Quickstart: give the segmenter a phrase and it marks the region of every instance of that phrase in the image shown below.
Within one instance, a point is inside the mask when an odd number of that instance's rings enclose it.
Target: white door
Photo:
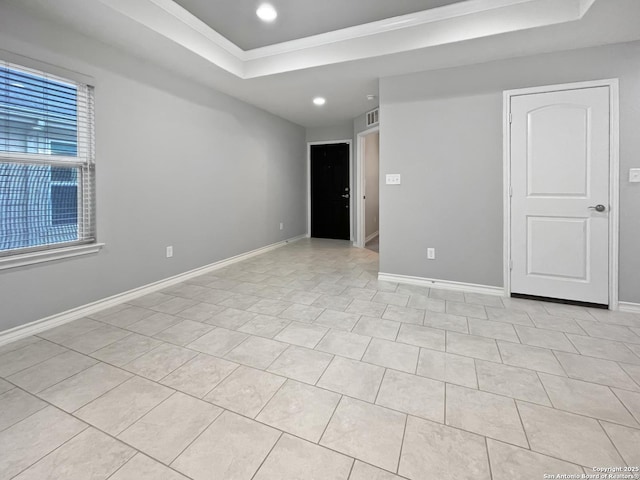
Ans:
[[[512,257],[511,292],[516,293],[608,305],[609,301],[609,247],[610,97],[609,87],[597,87],[515,96],[511,97],[511,253]]]

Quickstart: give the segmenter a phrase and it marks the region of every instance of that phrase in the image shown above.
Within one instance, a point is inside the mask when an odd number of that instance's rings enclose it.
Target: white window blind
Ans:
[[[0,61],[0,257],[95,242],[95,183],[93,87],[35,70]]]

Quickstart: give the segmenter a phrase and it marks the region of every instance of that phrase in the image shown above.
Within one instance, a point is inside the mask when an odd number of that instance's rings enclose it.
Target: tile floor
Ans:
[[[334,241],[306,240],[285,247],[16,342],[0,347],[0,478],[73,480],[287,479],[542,479],[544,474],[592,474],[592,467],[640,466],[640,316],[605,311],[425,288],[377,281],[378,253]]]

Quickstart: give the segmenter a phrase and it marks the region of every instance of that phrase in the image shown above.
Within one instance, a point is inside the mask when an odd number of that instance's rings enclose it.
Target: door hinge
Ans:
[[[511,185],[509,188],[509,196],[512,197],[513,195],[513,188]]]
[[[513,116],[512,113],[509,113],[509,124],[511,124],[513,120]]]
[[[509,263],[509,269],[512,270],[513,270],[513,260],[510,260]]]

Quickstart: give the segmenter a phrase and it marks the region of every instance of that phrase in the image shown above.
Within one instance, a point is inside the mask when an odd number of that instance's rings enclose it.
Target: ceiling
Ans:
[[[379,79],[383,77],[484,62],[500,59],[628,41],[640,40],[640,0],[468,0],[410,15],[401,22],[384,20],[246,51],[171,0],[16,0],[0,4],[30,18],[57,23],[207,86],[221,91],[306,127],[322,127],[347,122],[375,106],[365,95],[377,94]],[[37,27],[25,33],[2,19],[0,10],[0,31],[30,38],[42,34],[42,43],[48,40]],[[310,102],[314,96],[325,96],[328,103],[319,109]],[[389,0],[365,0],[370,5],[396,3]],[[82,54],[81,46],[71,44],[69,48],[76,48]]]
[[[390,0],[383,1],[369,0],[269,0],[278,13],[278,18],[272,23],[266,23],[259,20],[255,13],[258,6],[263,2],[256,0],[174,0],[182,7],[243,50],[248,50],[359,25],[426,10],[463,1],[463,0]]]

